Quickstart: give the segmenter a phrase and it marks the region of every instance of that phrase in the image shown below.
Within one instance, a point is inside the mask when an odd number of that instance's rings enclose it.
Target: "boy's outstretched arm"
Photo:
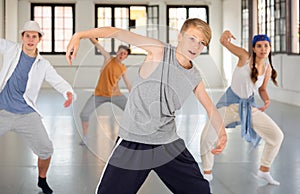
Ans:
[[[218,111],[216,107],[211,100],[206,91],[203,82],[201,81],[194,91],[195,94],[198,99],[205,109],[212,124],[218,135],[218,140],[215,148],[210,151],[214,154],[220,154],[224,149],[226,145],[227,141],[227,136],[222,118]]]
[[[161,49],[162,51],[164,45],[161,41],[151,38],[136,34],[127,30],[125,30],[113,27],[103,27],[99,28],[96,28],[84,31],[76,32],[72,37],[69,42],[68,47],[67,45],[66,56],[67,61],[71,66],[72,62],[72,59],[76,58],[77,53],[80,46],[80,40],[86,38],[114,38],[127,43],[131,45],[134,45],[146,51],[152,56],[154,61],[160,61],[161,57]],[[156,52],[158,53],[160,54],[156,54]]]

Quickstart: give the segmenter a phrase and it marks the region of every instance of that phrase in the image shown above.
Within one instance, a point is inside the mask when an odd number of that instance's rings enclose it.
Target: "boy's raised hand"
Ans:
[[[78,34],[76,33],[75,33],[70,40],[68,46],[67,45],[66,55],[66,59],[69,65],[72,65],[72,59],[75,59],[80,45],[80,38]]]

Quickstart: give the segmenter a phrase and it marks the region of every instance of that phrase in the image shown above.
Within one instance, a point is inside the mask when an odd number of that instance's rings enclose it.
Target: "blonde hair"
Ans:
[[[211,29],[209,25],[205,22],[202,20],[198,18],[190,18],[185,21],[181,28],[180,33],[184,33],[188,29],[191,27],[195,27],[196,28],[203,33],[205,40],[204,39],[205,45],[206,47],[210,42],[212,35]]]

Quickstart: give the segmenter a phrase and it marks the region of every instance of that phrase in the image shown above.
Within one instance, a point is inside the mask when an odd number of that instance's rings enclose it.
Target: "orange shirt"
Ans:
[[[97,96],[104,96],[109,97],[114,96],[118,96],[122,95],[119,88],[118,83],[118,82],[126,70],[126,69],[125,65],[117,62],[114,57],[105,65],[105,66],[101,73],[100,77],[99,77],[97,85],[95,89],[94,95]]]

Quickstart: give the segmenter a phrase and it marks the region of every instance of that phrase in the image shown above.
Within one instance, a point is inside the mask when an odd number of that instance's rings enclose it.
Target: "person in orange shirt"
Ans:
[[[117,52],[115,57],[111,56],[98,42],[95,38],[90,38],[90,41],[95,45],[97,49],[104,57],[104,64],[100,72],[100,76],[96,87],[94,93],[88,100],[80,113],[80,117],[82,125],[83,134],[83,138],[80,144],[85,146],[87,142],[87,136],[89,124],[89,118],[92,112],[98,107],[102,104],[106,102],[110,102],[116,105],[124,111],[127,100],[127,97],[122,94],[119,88],[118,83],[121,78],[122,77],[128,90],[131,91],[131,83],[128,77],[126,70],[126,66],[122,62],[127,58],[130,53],[130,49],[124,45],[120,45]]]

